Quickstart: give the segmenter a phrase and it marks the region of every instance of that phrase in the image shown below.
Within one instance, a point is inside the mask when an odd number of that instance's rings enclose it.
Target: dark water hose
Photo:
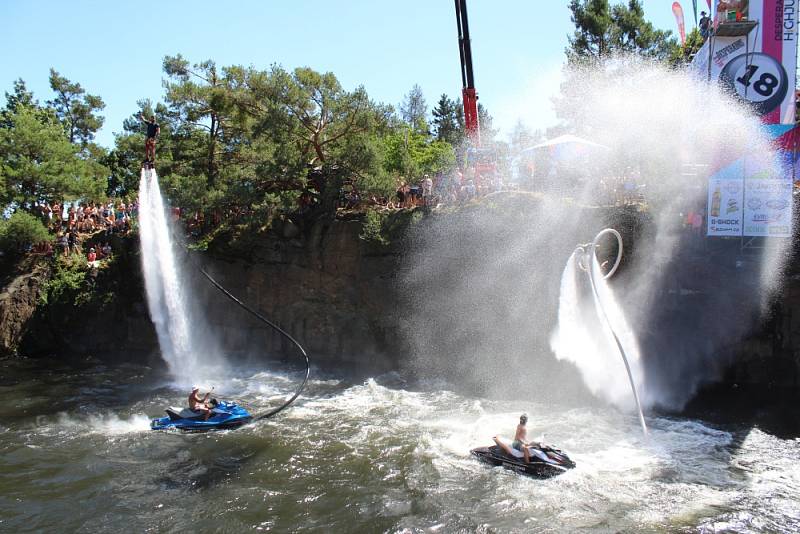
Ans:
[[[307,383],[310,373],[310,360],[305,350],[296,339],[283,329],[237,298],[218,282],[207,272],[203,268],[199,268],[200,272],[208,279],[210,283],[238,305],[264,323],[293,343],[304,357],[306,366],[305,375],[302,382],[293,395],[280,406],[262,414],[254,415],[253,420],[256,421],[269,418],[279,413],[290,406],[299,396],[305,387]]]
[[[617,257],[610,271],[602,277],[606,280],[613,275],[619,266],[623,252],[623,244],[621,235],[614,229],[607,228],[601,231],[588,246],[581,246],[577,248],[586,254],[586,261],[585,269],[588,273],[590,282],[597,307],[615,342],[620,355],[625,366],[636,405],[641,426],[644,434],[647,435],[647,427],[645,422],[641,405],[630,366],[623,346],[612,325],[607,315],[595,283],[594,274],[595,253],[599,240],[605,235],[612,235],[616,238],[618,245],[618,250]]]

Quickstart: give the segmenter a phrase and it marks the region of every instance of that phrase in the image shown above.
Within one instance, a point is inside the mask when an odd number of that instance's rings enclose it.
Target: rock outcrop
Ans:
[[[10,282],[3,288],[0,294],[0,358],[13,356],[17,354],[17,350],[30,325],[42,293],[49,278],[51,269],[49,263],[43,259],[39,261],[31,262],[30,272],[24,273],[11,278]]]

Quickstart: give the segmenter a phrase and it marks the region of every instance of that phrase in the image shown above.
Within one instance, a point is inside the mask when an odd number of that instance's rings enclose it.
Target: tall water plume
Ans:
[[[642,362],[637,340],[612,288],[603,277],[601,269],[596,258],[592,258],[590,267],[585,266],[586,258],[583,250],[576,251],[568,259],[561,281],[558,309],[558,323],[550,342],[556,357],[573,363],[579,370],[584,382],[592,393],[623,409],[635,406],[629,381],[621,379],[626,376],[625,364],[614,341],[614,334],[623,348],[634,384],[641,384],[644,378]],[[587,268],[593,268],[597,299],[593,295]],[[608,323],[601,319],[606,316]]]
[[[210,368],[218,366],[219,356],[215,343],[209,337],[203,315],[191,312],[200,308],[190,303],[191,298],[185,283],[181,265],[176,256],[176,250],[172,239],[173,233],[165,207],[155,170],[148,171],[142,170],[139,188],[139,230],[141,246],[141,256],[150,315],[155,326],[162,354],[172,375],[183,384],[200,381],[211,376]]]
[[[778,175],[772,147],[762,134],[760,120],[716,88],[686,73],[645,61],[621,58],[598,67],[569,71],[557,101],[561,115],[571,125],[568,131],[606,146],[591,159],[561,165],[574,184],[557,192],[500,194],[446,216],[434,216],[418,227],[411,240],[411,258],[401,279],[407,303],[403,319],[411,336],[416,368],[424,374],[438,374],[489,395],[575,400],[599,397],[626,405],[627,378],[618,355],[588,343],[584,350],[618,367],[619,388],[582,381],[574,366],[591,375],[590,364],[555,359],[549,343],[556,328],[564,267],[577,244],[590,241],[601,228],[614,226],[635,242],[619,274],[611,282],[617,301],[640,348],[640,391],[644,406],[682,407],[701,384],[718,378],[733,353],[733,346],[761,320],[780,281],[788,240],[769,240],[763,252],[737,263],[738,243],[722,252],[703,248],[720,242],[695,234],[682,223],[688,210],[700,211],[706,202],[707,174],[688,175],[685,164],[705,164],[706,173],[722,162],[744,157]],[[614,207],[599,199],[610,180],[639,182],[636,193],[646,200],[647,209]]]

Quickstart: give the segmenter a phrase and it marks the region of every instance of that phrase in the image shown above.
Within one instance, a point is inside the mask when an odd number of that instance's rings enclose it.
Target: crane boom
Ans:
[[[464,112],[465,130],[474,147],[480,147],[480,137],[477,102],[478,98],[474,83],[473,69],[466,0],[455,0],[455,5],[458,30],[459,48],[461,64],[462,86],[462,95]]]

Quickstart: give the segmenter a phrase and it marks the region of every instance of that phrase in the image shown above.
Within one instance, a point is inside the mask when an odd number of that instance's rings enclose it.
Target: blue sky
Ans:
[[[1,0],[0,15],[5,30],[0,34],[0,90],[10,92],[14,80],[22,77],[41,102],[52,97],[47,80],[50,67],[104,99],[106,123],[96,139],[105,146],[113,146],[113,133],[121,130],[123,119],[136,110],[136,101],[144,97],[159,101],[163,95],[161,62],[164,56],[180,53],[194,63],[211,58],[220,65],[241,64],[265,68],[275,62],[289,69],[299,66],[334,72],[347,89],[363,84],[374,100],[397,105],[415,82],[422,87],[430,108],[442,93],[460,98],[461,82],[453,0],[368,1],[364,0],[225,1],[195,0],[150,1],[94,0]],[[467,0],[476,84],[480,99],[506,134],[520,118],[530,127],[546,127],[555,121],[548,97],[557,88],[568,34],[572,32],[567,0]],[[644,0],[647,17],[656,27],[676,31],[670,0]],[[693,25],[690,0],[683,0],[688,28]]]

